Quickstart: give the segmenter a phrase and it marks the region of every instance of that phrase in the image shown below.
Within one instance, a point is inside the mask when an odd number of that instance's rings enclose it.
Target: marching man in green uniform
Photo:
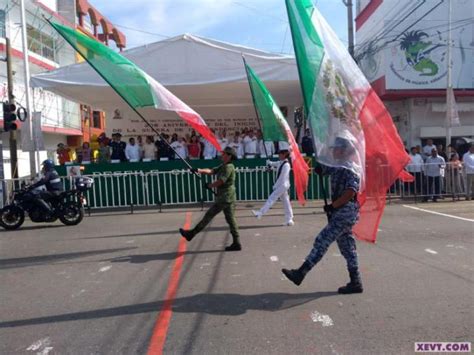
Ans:
[[[235,181],[236,177],[235,168],[231,162],[237,158],[234,148],[227,147],[223,150],[221,158],[224,163],[215,169],[196,169],[197,174],[216,175],[217,179],[212,183],[208,183],[208,188],[217,188],[217,195],[214,203],[205,214],[203,218],[194,228],[189,230],[179,229],[180,234],[188,241],[192,240],[196,234],[203,230],[210,221],[219,213],[223,210],[227,224],[228,223],[233,240],[231,245],[225,248],[226,251],[239,251],[242,249],[239,238],[238,227],[236,223],[234,215],[236,198]]]

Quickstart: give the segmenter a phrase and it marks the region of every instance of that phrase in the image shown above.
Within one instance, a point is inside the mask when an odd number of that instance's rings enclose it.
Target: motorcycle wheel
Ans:
[[[84,216],[84,210],[82,205],[76,202],[66,202],[62,208],[62,212],[59,216],[60,221],[64,224],[70,226],[79,224],[82,220]]]
[[[24,211],[20,208],[16,206],[7,206],[0,210],[0,225],[5,229],[10,230],[14,230],[19,228],[23,224],[25,219],[25,215]]]

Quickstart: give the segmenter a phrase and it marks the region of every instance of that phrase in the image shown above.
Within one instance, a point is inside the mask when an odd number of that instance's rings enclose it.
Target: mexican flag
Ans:
[[[244,63],[247,74],[247,76],[255,107],[258,113],[258,117],[262,124],[263,139],[267,141],[285,141],[289,143],[290,149],[290,155],[291,159],[296,191],[298,200],[301,205],[305,205],[305,199],[304,194],[307,188],[308,182],[308,175],[309,167],[302,156],[297,143],[289,126],[287,121],[267,88],[247,63],[244,58]]]
[[[222,150],[215,137],[201,116],[174,95],[158,82],[138,67],[132,62],[103,44],[76,30],[59,24],[48,21],[60,34],[127,103],[131,107],[137,110],[144,107],[154,107],[160,110],[174,111],[188,124],[198,132],[207,140],[215,146],[218,151]]]
[[[388,111],[370,85],[366,78],[333,31],[310,0],[286,0],[286,3],[307,117],[314,141],[318,161],[324,165],[349,169],[361,178],[361,187],[358,198],[361,205],[360,220],[353,230],[359,239],[375,242],[378,227],[385,205],[386,191],[400,175],[408,181],[412,178],[402,171],[406,164],[410,161]],[[334,158],[332,146],[338,137],[344,138],[351,147],[352,153],[350,157],[342,160]]]

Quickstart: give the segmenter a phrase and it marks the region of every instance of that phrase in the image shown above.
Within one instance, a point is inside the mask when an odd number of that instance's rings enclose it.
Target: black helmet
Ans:
[[[42,161],[42,164],[45,170],[48,170],[46,171],[53,169],[54,165],[53,161],[49,159]]]

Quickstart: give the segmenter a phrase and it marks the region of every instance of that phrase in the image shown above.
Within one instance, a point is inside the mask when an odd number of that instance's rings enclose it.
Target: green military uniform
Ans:
[[[223,184],[217,188],[217,195],[214,203],[205,214],[203,218],[190,232],[195,235],[205,228],[208,223],[219,213],[223,210],[226,221],[229,225],[231,234],[233,238],[233,244],[240,244],[239,237],[238,227],[234,216],[236,196],[235,183],[236,175],[234,166],[230,161],[229,163],[220,165],[219,167],[213,169],[213,174],[217,176],[217,180],[223,181]]]

